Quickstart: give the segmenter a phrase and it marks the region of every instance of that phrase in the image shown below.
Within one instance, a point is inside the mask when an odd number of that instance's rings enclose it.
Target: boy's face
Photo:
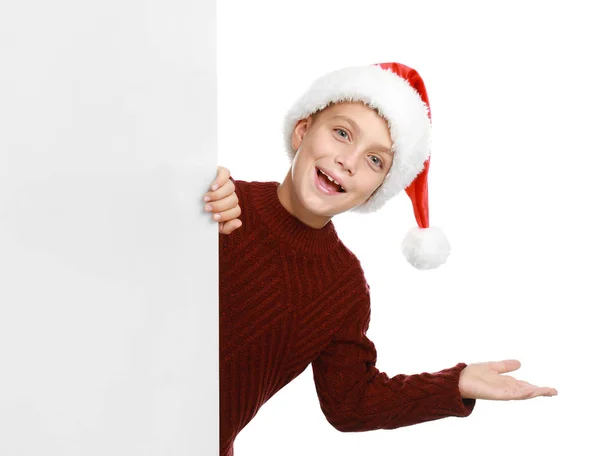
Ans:
[[[359,102],[344,102],[331,105],[319,113],[297,123],[292,136],[292,145],[297,152],[290,170],[292,183],[297,199],[306,210],[316,218],[323,217],[327,219],[344,212],[365,202],[383,182],[392,164],[393,154],[390,150],[392,145],[387,122],[373,110]],[[322,170],[337,181],[343,187],[344,191],[331,190],[328,179],[317,170]]]

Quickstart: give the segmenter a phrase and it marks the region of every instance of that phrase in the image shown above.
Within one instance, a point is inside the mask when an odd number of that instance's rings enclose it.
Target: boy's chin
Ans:
[[[346,204],[334,204],[325,205],[320,201],[316,200],[312,200],[306,209],[314,215],[324,217],[332,217],[341,214],[350,210],[354,206],[349,206]]]
[[[316,216],[327,217],[332,217],[349,211],[356,206],[360,204],[355,201],[350,201],[348,193],[342,193],[338,195],[326,195],[321,193],[313,187],[314,188],[305,189],[304,197],[300,198],[302,204],[308,212]]]

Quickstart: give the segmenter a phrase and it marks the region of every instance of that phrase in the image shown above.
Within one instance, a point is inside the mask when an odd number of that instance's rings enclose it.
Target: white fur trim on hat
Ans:
[[[416,90],[404,79],[391,70],[382,68],[376,65],[349,67],[326,74],[315,80],[309,88],[294,104],[285,116],[284,133],[288,156],[292,162],[296,152],[292,146],[292,134],[297,122],[333,103],[344,101],[360,101],[377,110],[388,123],[394,156],[392,166],[382,185],[365,203],[352,209],[355,212],[373,212],[382,207],[386,201],[403,191],[423,169],[430,152],[431,132],[431,125],[428,115],[428,108]]]

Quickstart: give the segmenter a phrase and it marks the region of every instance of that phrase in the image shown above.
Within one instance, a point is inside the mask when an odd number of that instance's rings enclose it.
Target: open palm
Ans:
[[[556,389],[548,387],[540,387],[502,374],[516,370],[522,365],[518,360],[511,359],[495,362],[488,362],[468,364],[460,373],[459,388],[462,397],[467,398],[491,400],[518,400],[529,399],[538,396],[554,396],[558,394]]]

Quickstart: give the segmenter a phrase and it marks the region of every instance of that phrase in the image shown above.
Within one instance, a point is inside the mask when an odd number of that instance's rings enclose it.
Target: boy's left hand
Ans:
[[[516,370],[522,365],[518,360],[509,359],[503,361],[468,364],[460,373],[459,386],[460,395],[464,398],[482,399],[493,400],[518,400],[529,399],[538,396],[554,396],[558,394],[556,389],[548,387],[539,387],[524,381],[521,381],[509,376],[499,375],[504,373]]]
[[[230,175],[230,171],[226,168],[218,166],[216,179],[211,187],[212,191],[210,191],[204,195],[205,210],[214,213],[213,220],[219,221],[219,233],[228,234],[241,227],[242,223],[238,218],[241,213],[239,202],[235,189],[234,183],[229,179]]]

